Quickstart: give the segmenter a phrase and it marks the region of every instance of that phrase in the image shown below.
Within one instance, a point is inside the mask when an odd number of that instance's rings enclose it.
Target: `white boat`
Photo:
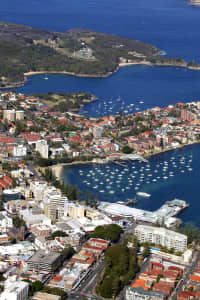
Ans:
[[[44,80],[48,80],[48,77],[46,76],[45,75]]]
[[[142,197],[149,198],[151,195],[147,193],[143,192],[137,192],[137,195]]]

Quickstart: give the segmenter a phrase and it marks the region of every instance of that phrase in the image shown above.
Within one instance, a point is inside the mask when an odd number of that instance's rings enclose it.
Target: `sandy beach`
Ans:
[[[86,74],[77,74],[73,72],[61,71],[33,71],[35,72],[32,71],[24,73],[24,76],[29,76],[43,74],[61,74],[70,75],[78,77],[89,77],[93,78],[94,77],[101,78],[105,78],[113,74],[113,73],[110,72],[104,75]]]

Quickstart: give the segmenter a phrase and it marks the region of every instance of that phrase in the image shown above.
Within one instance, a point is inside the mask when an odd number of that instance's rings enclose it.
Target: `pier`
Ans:
[[[119,203],[115,203],[101,202],[98,208],[108,215],[115,215],[127,218],[133,218],[137,221],[146,222],[152,224],[159,223],[161,224],[164,220],[165,226],[169,227],[173,226],[179,222],[180,220],[174,217],[178,214],[183,210],[189,206],[185,201],[177,199],[173,199],[175,200],[168,201],[163,204],[160,208],[155,211],[147,211],[140,209],[127,206],[128,202],[128,201],[123,204]],[[131,201],[134,199],[130,199]]]
[[[121,166],[122,167],[126,167],[126,164],[123,163],[118,161],[119,160],[113,160],[112,162],[117,165]]]
[[[143,162],[147,162],[149,161],[140,155],[136,154],[126,154],[128,155],[124,155],[120,157],[120,160],[127,160],[138,161]]]

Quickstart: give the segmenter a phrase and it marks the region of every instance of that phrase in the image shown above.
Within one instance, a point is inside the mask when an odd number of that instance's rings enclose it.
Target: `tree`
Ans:
[[[142,252],[143,259],[144,258],[145,258],[149,256],[150,254],[150,248],[148,244],[146,244],[143,246],[144,248]]]
[[[106,250],[105,255],[105,264],[104,273],[102,277],[98,282],[97,289],[96,287],[96,292],[102,296],[107,298],[116,297],[120,290],[126,285],[130,283],[130,282],[135,276],[138,271],[137,252],[138,248],[127,248],[127,241],[122,244],[113,245]]]
[[[43,285],[41,281],[38,280],[32,283],[32,287],[34,291],[35,292],[40,291],[43,287]]]
[[[13,225],[17,228],[19,228],[25,226],[25,224],[24,220],[19,217],[20,216],[15,216],[13,219]]]
[[[126,145],[122,148],[122,152],[126,154],[129,154],[133,152],[133,149],[131,148],[127,145]]]
[[[67,235],[65,232],[58,230],[54,232],[53,232],[50,237],[51,239],[55,239],[57,237],[66,237]]]
[[[89,192],[90,191],[86,190],[85,199],[85,205],[87,206],[89,203]]]
[[[93,237],[105,239],[115,243],[116,242],[119,240],[120,236],[120,235],[123,231],[123,229],[119,226],[115,224],[109,224],[111,225],[103,226],[97,226],[91,236]]]

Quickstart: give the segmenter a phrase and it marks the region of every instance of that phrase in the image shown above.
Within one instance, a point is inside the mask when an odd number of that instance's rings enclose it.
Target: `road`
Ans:
[[[38,172],[35,168],[33,164],[33,162],[28,162],[28,167],[31,172],[32,172],[34,177],[38,179],[42,180],[42,178]]]
[[[94,266],[88,276],[84,279],[83,280],[77,288],[76,291],[77,292],[80,294],[88,295],[86,296],[88,297],[94,297],[93,292],[95,287],[97,283],[98,278],[98,274],[103,270],[104,266],[104,261],[103,256]],[[101,299],[97,297],[96,297],[96,299]]]
[[[197,262],[200,257],[200,252],[198,251],[196,251],[193,258],[191,265],[191,266],[188,267],[182,278],[177,285],[176,288],[172,294],[170,298],[171,300],[175,300],[177,299],[177,295],[183,290],[184,285],[186,285],[189,279],[189,278],[193,272],[197,265]]]

